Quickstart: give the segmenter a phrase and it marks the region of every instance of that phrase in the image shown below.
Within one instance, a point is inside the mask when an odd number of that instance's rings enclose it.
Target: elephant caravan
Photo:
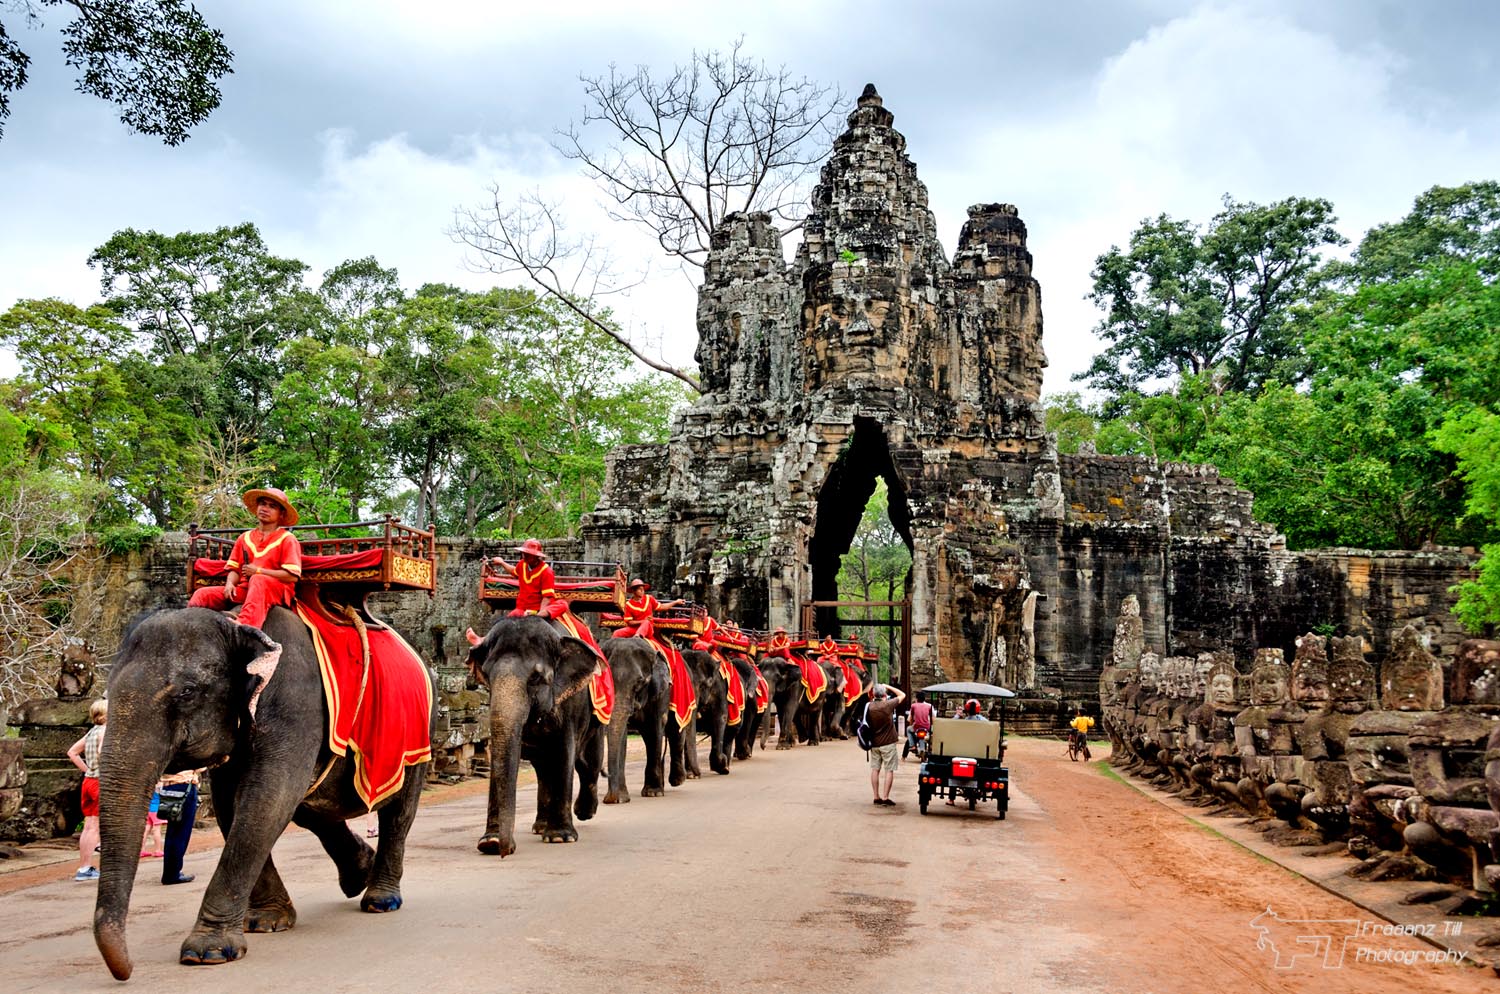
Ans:
[[[1299,638],[1290,664],[1280,649],[1258,649],[1246,672],[1228,652],[1166,657],[1142,649],[1138,606],[1131,596],[1121,610],[1114,654],[1099,679],[1104,728],[1114,748],[1115,765],[1188,801],[1247,818],[1277,844],[1313,846],[1341,844],[1360,861],[1349,874],[1373,880],[1402,879],[1446,882],[1457,912],[1492,901],[1500,884],[1500,642],[1478,639],[1462,642],[1447,667],[1428,650],[1415,627],[1404,628],[1377,667],[1367,661],[1362,640],[1307,634]]]

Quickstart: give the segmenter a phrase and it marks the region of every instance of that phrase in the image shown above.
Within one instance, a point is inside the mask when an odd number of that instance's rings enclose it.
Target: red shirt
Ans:
[[[638,600],[628,600],[625,605],[625,617],[628,624],[632,626],[637,626],[642,622],[652,617],[659,606],[659,601],[653,596],[648,593]]]
[[[933,715],[933,707],[929,703],[918,701],[911,705],[909,711],[909,718],[911,726],[918,729],[930,729]]]
[[[516,608],[523,611],[537,611],[541,609],[543,597],[555,597],[555,577],[552,568],[544,562],[533,570],[523,561],[517,563],[515,568],[518,585],[516,600]]]
[[[302,562],[300,544],[292,533],[280,527],[268,536],[264,536],[257,528],[247,531],[238,538],[225,565],[228,570],[243,573],[246,566],[254,565],[263,570],[283,569],[300,579],[302,572]]]

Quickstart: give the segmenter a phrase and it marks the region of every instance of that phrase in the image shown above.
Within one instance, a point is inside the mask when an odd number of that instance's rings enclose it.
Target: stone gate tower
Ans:
[[[1057,460],[1042,429],[1039,399],[1042,368],[1040,293],[1016,208],[998,203],[972,207],[951,263],[938,242],[926,191],[880,96],[868,86],[823,170],[795,262],[785,264],[780,233],[765,214],[732,215],[714,235],[698,306],[699,362],[705,394],[677,421],[667,446],[633,446],[613,453],[600,507],[585,519],[583,533],[589,556],[618,559],[747,624],[795,624],[802,601],[835,598],[837,569],[879,476],[888,485],[892,520],[912,552],[913,668],[919,675],[962,674],[1031,685],[1036,603],[1023,544],[1033,523],[1044,531],[1062,515]]]
[[[971,207],[951,262],[938,242],[925,190],[879,94],[867,86],[823,170],[796,259],[785,264],[780,234],[765,215],[731,215],[714,235],[697,314],[703,397],[676,420],[668,444],[625,447],[612,453],[599,508],[582,522],[585,551],[592,558],[621,560],[659,588],[674,589],[748,625],[795,624],[803,601],[836,599],[836,573],[878,476],[888,484],[892,521],[911,550],[915,678],[976,678],[1019,688],[1056,688],[1074,700],[1094,696],[1124,597],[1138,598],[1143,647],[1167,655],[1229,649],[1247,663],[1258,647],[1281,646],[1290,656],[1296,635],[1323,624],[1365,638],[1378,655],[1409,622],[1451,649],[1463,635],[1451,613],[1452,585],[1472,574],[1473,555],[1459,550],[1389,552],[1343,549],[1288,551],[1283,537],[1252,517],[1252,496],[1207,467],[1123,456],[1059,455],[1043,428],[1039,398],[1042,368],[1040,293],[1018,211],[1000,203]]]

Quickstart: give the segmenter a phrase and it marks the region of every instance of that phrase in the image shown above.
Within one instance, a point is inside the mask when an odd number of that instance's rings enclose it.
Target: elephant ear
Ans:
[[[571,636],[561,636],[561,645],[553,676],[552,687],[554,699],[559,701],[571,692],[575,692],[586,681],[591,678],[599,662],[599,658],[589,644]]]
[[[490,651],[491,639],[487,636],[475,642],[477,637],[471,628],[466,632],[471,646],[467,659],[467,666],[477,685],[489,688],[489,682],[485,669],[485,665]]]
[[[253,710],[252,704],[274,671],[274,664],[268,674],[262,664],[267,658],[274,656],[279,659],[280,651],[279,645],[260,629],[241,624],[225,618],[230,628],[228,653],[231,677],[242,690],[240,701]]]

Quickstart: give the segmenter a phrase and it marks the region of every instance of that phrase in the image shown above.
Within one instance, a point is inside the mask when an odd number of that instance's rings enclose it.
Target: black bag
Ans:
[[[856,727],[855,734],[856,740],[861,749],[867,752],[873,747],[873,740],[871,730],[866,716],[861,718]]]
[[[157,816],[168,822],[176,822],[182,819],[186,805],[190,786],[185,784],[180,786],[170,786],[162,789],[159,793]]]

